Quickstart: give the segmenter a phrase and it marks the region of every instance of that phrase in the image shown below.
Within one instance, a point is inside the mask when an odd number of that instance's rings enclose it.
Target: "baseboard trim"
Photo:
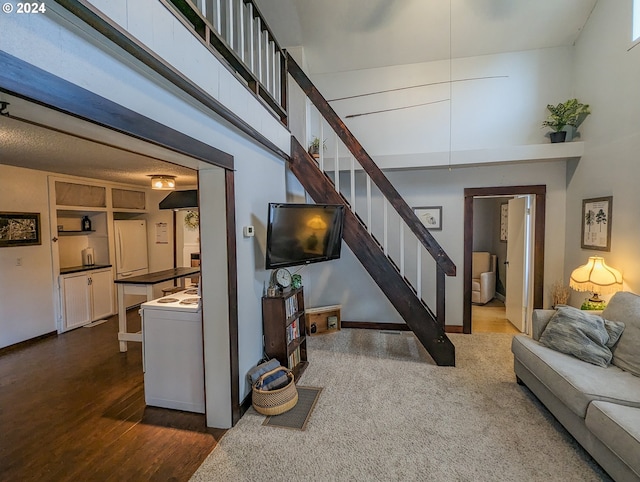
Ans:
[[[388,323],[370,322],[348,321],[343,320],[341,323],[341,328],[351,328],[362,329],[383,330],[410,331],[409,327],[405,324],[399,323]]]
[[[448,333],[463,333],[463,326],[461,325],[445,325],[445,332]]]
[[[57,336],[57,331],[53,331],[48,333],[26,340],[17,343],[6,347],[0,348],[0,356],[13,351],[22,349],[39,342],[43,340],[52,336]]]
[[[366,329],[379,330],[411,331],[408,325],[399,323],[364,322],[352,321],[341,321],[341,327],[345,328]],[[452,325],[445,325],[445,333],[463,333],[463,326],[459,325],[454,326]]]

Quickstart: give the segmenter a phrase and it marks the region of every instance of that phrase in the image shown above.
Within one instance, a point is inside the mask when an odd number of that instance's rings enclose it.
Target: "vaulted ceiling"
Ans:
[[[303,46],[310,73],[335,72],[414,63],[515,51],[573,45],[598,0],[255,0],[282,47]]]

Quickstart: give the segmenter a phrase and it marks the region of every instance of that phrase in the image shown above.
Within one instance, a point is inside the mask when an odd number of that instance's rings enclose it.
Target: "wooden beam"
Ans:
[[[58,111],[125,134],[162,147],[226,169],[233,169],[233,157],[222,151],[131,110],[8,54],[0,50],[0,63],[3,67],[0,71],[0,91],[13,95]]]

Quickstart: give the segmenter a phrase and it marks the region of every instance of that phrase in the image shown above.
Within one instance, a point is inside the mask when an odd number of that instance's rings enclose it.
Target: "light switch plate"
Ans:
[[[253,237],[255,234],[254,226],[244,226],[243,229],[243,233],[244,237]]]

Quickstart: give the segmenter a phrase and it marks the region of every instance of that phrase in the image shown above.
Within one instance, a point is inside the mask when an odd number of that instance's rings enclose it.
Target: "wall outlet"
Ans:
[[[21,266],[23,265],[23,261],[22,257],[18,257],[17,259],[16,257],[16,266]]]
[[[243,231],[244,238],[245,237],[251,237],[255,236],[255,233],[254,226],[244,226]]]

